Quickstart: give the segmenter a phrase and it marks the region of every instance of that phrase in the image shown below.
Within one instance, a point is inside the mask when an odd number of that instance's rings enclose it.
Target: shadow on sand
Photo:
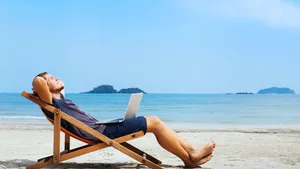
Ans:
[[[59,164],[48,166],[47,168],[48,168],[54,169],[52,168],[59,169],[77,169],[75,168],[82,169],[130,169],[139,169],[148,168],[147,166],[136,163],[72,163],[64,162]],[[24,159],[16,159],[14,160],[0,161],[0,169],[15,168],[25,168],[25,167],[35,163],[35,161],[28,160]],[[166,165],[161,165],[162,168],[168,168],[173,169],[186,168],[182,166]],[[204,169],[210,169],[208,168],[201,168]],[[200,168],[202,167],[197,167]]]

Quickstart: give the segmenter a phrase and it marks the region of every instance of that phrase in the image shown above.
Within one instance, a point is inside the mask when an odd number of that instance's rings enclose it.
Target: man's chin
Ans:
[[[53,93],[60,93],[64,88],[64,86],[61,87],[57,89],[50,89],[50,92]]]

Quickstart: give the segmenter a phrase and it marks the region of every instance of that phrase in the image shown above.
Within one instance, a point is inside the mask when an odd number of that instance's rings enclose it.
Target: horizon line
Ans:
[[[167,94],[165,95],[172,94],[183,94],[181,95],[188,94],[195,95],[199,94],[208,95],[296,95],[299,93],[283,93],[279,94],[275,93],[263,94],[259,94],[256,92],[257,93],[249,92],[248,92],[244,94],[237,94],[240,93],[244,93],[242,92],[238,92],[234,93],[145,93],[148,94]],[[120,94],[118,95],[127,94],[133,94],[131,93],[89,93],[75,92],[71,92],[69,93],[64,93],[67,94],[96,94],[100,95],[109,94],[109,95],[112,94]],[[0,92],[0,94],[20,94],[21,96],[21,91],[20,93],[18,92]]]

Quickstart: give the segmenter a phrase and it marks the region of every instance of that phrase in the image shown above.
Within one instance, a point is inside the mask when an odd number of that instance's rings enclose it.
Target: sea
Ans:
[[[286,126],[300,126],[300,95],[266,95],[254,94],[250,95],[224,94],[144,94],[137,115],[140,116],[156,116],[166,123],[171,124],[206,126],[217,126],[221,127],[232,126],[271,126],[275,127]],[[64,97],[71,100],[82,110],[88,113],[100,121],[110,120],[123,117],[131,94],[68,94]],[[0,93],[0,123],[39,123],[43,124],[48,122],[37,105],[23,97],[20,93]]]

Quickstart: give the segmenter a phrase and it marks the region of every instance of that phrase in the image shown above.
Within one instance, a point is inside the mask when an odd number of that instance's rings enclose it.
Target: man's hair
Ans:
[[[39,74],[35,77],[40,76],[38,77],[42,77],[45,78],[43,76],[49,73],[47,72],[43,72]]]
[[[32,82],[32,86],[33,86],[34,80],[36,77],[41,77],[45,79],[46,80],[44,77],[44,75],[48,74],[48,72],[41,72],[43,73],[38,73],[40,74],[36,75]]]

